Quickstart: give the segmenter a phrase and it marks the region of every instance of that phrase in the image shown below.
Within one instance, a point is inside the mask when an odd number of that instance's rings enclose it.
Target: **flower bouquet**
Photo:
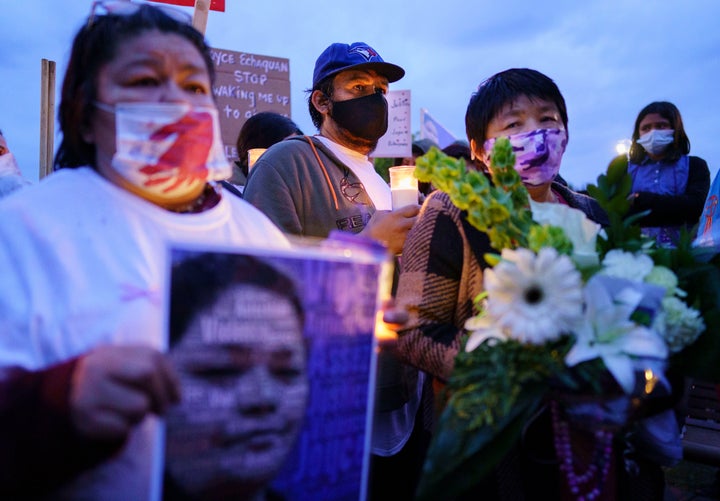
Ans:
[[[484,273],[484,291],[475,300],[477,314],[465,323],[466,334],[447,387],[448,398],[430,447],[418,493],[419,499],[450,499],[471,489],[496,467],[518,442],[525,426],[546,405],[552,410],[555,452],[569,491],[577,497],[598,498],[609,468],[613,437],[641,415],[649,398],[670,393],[667,371],[720,382],[720,341],[715,334],[720,323],[720,275],[717,256],[702,259],[686,234],[674,249],[660,248],[642,236],[637,221],[643,214],[628,217],[631,183],[626,163],[616,162],[587,189],[607,213],[610,225],[602,229],[579,211],[564,205],[532,202],[514,167],[515,159],[508,139],[497,139],[491,156],[492,183],[483,173],[466,169],[464,161],[448,157],[435,148],[416,162],[416,177],[447,193],[455,205],[466,212],[469,223],[487,234],[496,253],[484,256],[490,267]],[[595,453],[581,465],[574,459],[566,421],[584,425],[594,435]]]

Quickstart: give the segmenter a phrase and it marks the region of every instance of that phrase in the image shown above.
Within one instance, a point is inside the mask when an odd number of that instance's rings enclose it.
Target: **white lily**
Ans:
[[[643,357],[666,359],[668,355],[668,349],[663,339],[651,329],[636,323],[629,318],[640,303],[642,296],[629,289],[619,291],[614,296],[600,277],[595,276],[587,284],[585,290],[586,312],[583,324],[576,331],[577,339],[576,343],[564,359],[569,367],[600,357],[608,370],[626,393],[631,393],[635,386],[635,377],[633,365],[633,357]]]
[[[488,339],[494,344],[498,342],[502,342],[508,339],[507,335],[497,323],[494,319],[487,315],[480,315],[469,318],[465,323],[465,329],[471,333],[465,347],[465,352],[471,352]]]

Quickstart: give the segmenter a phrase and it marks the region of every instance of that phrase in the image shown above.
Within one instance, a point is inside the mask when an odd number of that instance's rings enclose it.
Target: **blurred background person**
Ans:
[[[432,146],[438,147],[438,145],[430,139],[426,138],[412,141],[411,152],[412,157],[399,157],[394,159],[393,166],[404,166],[415,165],[415,160],[429,151]]]
[[[685,131],[681,115],[677,107],[669,102],[660,101],[650,103],[639,112],[635,122],[628,157],[628,171],[632,178],[632,213],[651,211],[640,221],[644,234],[653,238],[662,246],[674,246],[680,234],[681,228],[692,229],[699,221],[710,186],[710,173],[706,161],[696,156],[689,156],[690,141]]]
[[[11,193],[20,188],[32,184],[30,181],[24,178],[18,166],[15,158],[8,146],[6,139],[3,134],[2,130],[0,130],[0,198]]]
[[[237,194],[242,194],[250,168],[248,151],[258,149],[266,149],[278,142],[290,137],[303,134],[299,127],[288,117],[274,112],[259,112],[248,119],[241,128],[236,143],[238,158],[233,167],[233,174],[227,181],[223,181],[223,186]]]
[[[128,2],[95,2],[88,20],[75,35],[62,86],[58,120],[62,139],[55,157],[55,173],[0,201],[0,333],[0,497],[11,499],[44,495],[58,499],[149,500],[158,417],[181,398],[177,375],[162,350],[165,342],[163,288],[168,281],[168,244],[282,247],[290,245],[280,231],[261,213],[242,200],[225,192],[213,180],[228,178],[231,169],[224,154],[212,90],[214,74],[210,50],[202,34],[193,28],[189,14],[170,7]]]

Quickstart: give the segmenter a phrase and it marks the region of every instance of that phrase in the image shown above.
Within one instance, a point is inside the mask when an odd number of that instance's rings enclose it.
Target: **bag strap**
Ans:
[[[336,211],[339,210],[339,205],[337,195],[333,186],[326,168],[319,155],[313,141],[307,134],[304,138],[305,138],[309,144],[316,158],[325,178],[332,195]]]

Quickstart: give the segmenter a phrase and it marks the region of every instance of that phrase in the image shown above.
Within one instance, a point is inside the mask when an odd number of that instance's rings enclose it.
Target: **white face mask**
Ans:
[[[198,185],[203,185],[209,180],[220,180],[228,178],[232,174],[232,169],[224,154],[217,111],[214,107],[194,106],[184,103],[120,103],[113,107],[96,102],[98,108],[115,113],[116,131],[116,151],[110,164],[124,179],[144,191],[161,198],[175,199],[196,191]]]
[[[11,151],[3,155],[0,155],[0,176],[11,175],[15,175],[20,176],[22,175],[15,158]]]
[[[637,139],[637,143],[641,145],[649,154],[657,156],[663,153],[669,144],[673,143],[674,135],[674,130],[670,129],[654,129],[643,135]]]

